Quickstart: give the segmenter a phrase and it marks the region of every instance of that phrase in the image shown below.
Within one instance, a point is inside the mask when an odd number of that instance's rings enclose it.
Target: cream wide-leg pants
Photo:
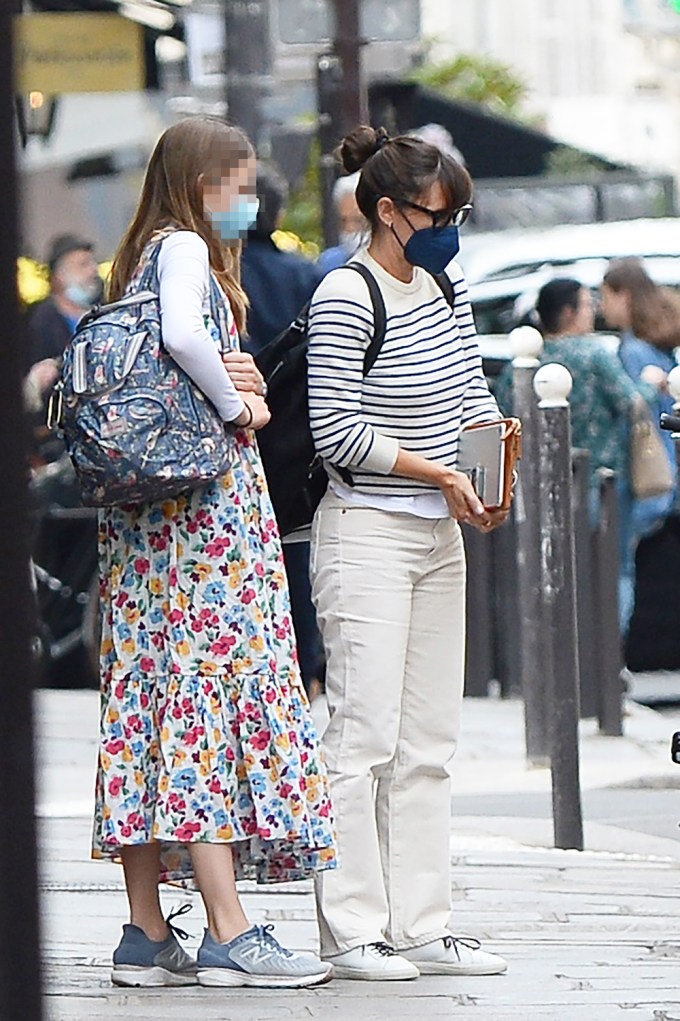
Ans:
[[[327,659],[326,688],[331,717],[323,738],[336,821],[340,868],[317,875],[316,890],[322,955],[331,956],[363,944],[384,940],[398,949],[414,948],[446,934],[450,911],[450,769],[457,742],[463,686],[465,617],[465,558],[461,530],[453,519],[426,519],[353,505],[329,491],[320,505],[313,526],[311,567],[314,599]]]

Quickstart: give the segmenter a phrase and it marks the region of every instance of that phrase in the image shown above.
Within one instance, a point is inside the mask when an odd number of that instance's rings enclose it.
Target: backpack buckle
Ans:
[[[63,382],[60,380],[54,387],[51,393],[48,401],[46,421],[47,428],[51,431],[55,432],[61,429],[63,425]]]

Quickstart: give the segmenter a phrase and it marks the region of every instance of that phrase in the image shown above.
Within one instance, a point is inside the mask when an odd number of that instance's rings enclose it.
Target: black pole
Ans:
[[[225,0],[227,112],[229,123],[242,127],[256,148],[262,147],[263,139],[263,123],[262,98],[269,81],[272,66],[268,0]]]
[[[597,661],[599,698],[597,712],[600,731],[609,736],[621,736],[623,732],[622,648],[620,635],[618,581],[620,556],[619,551],[619,529],[616,472],[601,467],[597,472],[600,490],[600,518],[596,535],[597,609],[598,630]]]
[[[595,539],[591,525],[590,490],[590,456],[588,450],[579,449],[572,451],[573,475],[573,497],[576,574],[580,690],[580,714],[583,719],[597,716],[599,677],[597,664],[599,636],[596,618],[594,566],[593,556]]]
[[[494,678],[492,612],[493,590],[491,576],[491,549],[490,538],[471,526],[463,525],[467,565],[466,610],[466,645],[465,696],[488,697],[490,681]]]
[[[539,408],[541,502],[541,557],[544,615],[547,649],[545,665],[548,682],[553,814],[555,847],[583,850],[583,829],[579,769],[579,678],[572,496],[571,434],[569,405],[566,398],[572,381],[562,366],[545,365],[537,372],[534,382],[535,390],[542,398]]]
[[[522,421],[522,439],[523,447],[519,486],[514,508],[517,534],[518,600],[521,685],[525,709],[525,743],[527,760],[536,765],[548,765],[549,754],[546,679],[544,668],[544,637],[541,625],[542,597],[540,542],[538,410],[533,389],[533,379],[540,362],[535,357],[519,356],[513,360],[513,409]]]
[[[42,1007],[34,799],[32,692],[36,672],[31,651],[31,622],[34,618],[29,569],[29,547],[27,527],[26,461],[21,383],[22,339],[16,285],[18,243],[17,220],[17,189],[14,146],[15,140],[12,36],[14,16],[20,5],[11,0],[0,6],[0,239],[0,321],[4,325],[0,355],[0,547],[0,807],[0,1014],[3,1019],[41,1021]]]
[[[341,137],[361,123],[368,123],[368,99],[364,76],[362,71],[361,50],[363,44],[360,31],[360,0],[332,0],[334,19],[334,51],[340,62],[341,67],[339,136]]]
[[[320,175],[323,237],[326,246],[330,247],[338,244],[338,224],[332,196],[334,185],[338,175],[339,165],[335,152],[340,140],[340,103],[342,70],[339,58],[331,53],[324,53],[317,60],[317,99],[318,127],[317,134],[320,151]]]

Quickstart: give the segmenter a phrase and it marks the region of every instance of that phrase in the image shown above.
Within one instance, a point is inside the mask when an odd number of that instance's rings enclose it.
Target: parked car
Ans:
[[[501,334],[526,321],[542,285],[555,276],[572,276],[596,292],[600,285],[610,259],[628,256],[641,257],[650,276],[660,284],[680,288],[680,219],[658,219],[567,226],[533,231],[511,231],[472,235],[465,238],[460,257],[467,279],[477,328],[480,334]],[[599,319],[597,328],[604,329],[606,325]]]
[[[561,226],[534,230],[518,229],[465,235],[459,257],[469,284],[490,280],[525,275],[547,265],[554,269],[591,259],[604,260],[629,256],[680,259],[680,218],[659,218]]]

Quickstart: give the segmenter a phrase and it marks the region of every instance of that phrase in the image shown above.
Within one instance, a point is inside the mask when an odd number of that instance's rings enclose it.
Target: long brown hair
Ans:
[[[216,236],[204,214],[200,174],[207,181],[223,178],[243,162],[254,157],[253,149],[245,135],[238,129],[214,117],[196,116],[180,120],[161,135],[150,158],[136,212],[114,259],[109,288],[109,298],[114,301],[121,297],[134,273],[145,246],[155,232],[169,226],[192,231],[201,236],[208,246],[210,265],[229,301],[238,329],[244,328],[248,300],[240,284],[240,243],[227,246]]]
[[[680,297],[668,288],[657,285],[649,276],[640,261],[634,258],[623,258],[611,262],[603,279],[603,283],[616,293],[626,292],[629,302],[631,331],[638,337],[663,350],[672,350],[680,344]]]

